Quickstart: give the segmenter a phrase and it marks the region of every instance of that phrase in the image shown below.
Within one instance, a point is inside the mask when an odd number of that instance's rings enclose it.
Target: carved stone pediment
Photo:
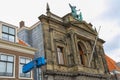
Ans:
[[[71,27],[69,26],[73,27],[71,26],[75,27],[80,28],[88,32],[95,34],[97,34],[96,29],[95,31],[92,27],[92,24],[91,23],[87,23],[87,22],[83,20],[84,21],[80,21],[76,20],[70,13],[66,15],[63,17],[63,20],[66,25],[67,23],[67,27]]]
[[[63,20],[65,23],[73,21],[78,21],[71,15],[73,14],[69,13],[63,17]]]
[[[91,24],[89,24],[84,21],[75,21],[70,23],[72,24],[72,25],[76,27],[80,28],[88,32],[95,34],[97,34],[97,32],[93,29]]]

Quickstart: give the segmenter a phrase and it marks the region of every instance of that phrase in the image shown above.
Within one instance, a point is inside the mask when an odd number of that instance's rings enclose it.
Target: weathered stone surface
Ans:
[[[107,78],[107,73],[105,73],[105,67],[107,71],[107,67],[103,61],[104,58],[102,58],[104,53],[104,52],[99,50],[103,49],[103,41],[102,43],[99,39],[97,42],[94,55],[93,54],[93,59],[91,63],[91,66],[88,65],[92,50],[97,33],[96,32],[91,26],[84,21],[83,22],[79,22],[75,20],[70,19],[71,21],[72,22],[66,21],[68,19],[64,19],[64,21],[63,22],[57,23],[57,20],[53,19],[53,17],[48,19],[46,15],[45,19],[44,17],[41,17],[40,20],[42,20],[42,23],[45,23],[43,29],[44,39],[46,43],[44,43],[46,46],[45,50],[48,50],[51,45],[51,53],[50,50],[49,51],[49,55],[47,52],[46,55],[47,59],[52,61],[54,63],[50,64],[48,62],[47,67],[46,71],[47,70],[51,70],[52,72],[48,74],[48,80],[50,79],[51,80],[106,80]],[[58,63],[57,50],[56,52],[57,46],[62,46],[64,49],[64,60],[65,64],[63,65],[59,65]],[[82,61],[79,60],[81,60],[79,55],[78,44],[80,41],[81,46],[84,53],[85,58],[86,57],[84,61],[85,63],[85,65],[81,64]],[[51,30],[52,27],[52,31],[48,31],[48,27]],[[49,43],[50,41],[51,39],[51,41],[50,45]],[[67,15],[66,18],[68,17],[69,18]],[[49,22],[44,22],[47,21]],[[101,74],[100,76],[98,75]],[[47,45],[49,44],[49,46]],[[51,57],[50,55],[51,54]]]
[[[97,42],[93,56],[90,66],[88,65],[89,63],[90,58],[92,54],[92,50],[94,43],[96,37],[98,33],[92,28],[92,26],[84,21],[80,21],[74,20],[70,14],[67,15],[62,18],[61,18],[58,16],[48,12],[49,14],[49,16],[41,15],[39,18],[41,22],[41,23],[38,24],[41,26],[34,26],[34,30],[33,28],[30,33],[31,36],[25,38],[24,40],[32,46],[39,49],[39,56],[44,55],[45,55],[46,59],[47,59],[47,63],[45,67],[43,76],[43,80],[107,80],[108,76],[109,76],[108,69],[107,65],[106,64],[105,56],[103,46],[104,41],[103,40],[98,38]],[[64,64],[62,64],[62,65],[58,63],[58,58],[57,47],[62,47],[63,51],[62,50],[63,54]],[[20,38],[24,38],[24,36],[28,36],[28,33],[24,30],[20,32],[19,33]],[[31,42],[29,41],[30,39],[31,41]],[[82,55],[81,53],[82,50]]]

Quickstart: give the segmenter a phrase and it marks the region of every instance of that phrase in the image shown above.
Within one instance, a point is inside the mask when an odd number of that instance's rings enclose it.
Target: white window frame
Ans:
[[[1,31],[1,37],[4,41],[5,39],[4,40],[2,35],[5,34],[7,34],[9,38],[9,36],[14,36],[14,41],[6,40],[12,42],[16,42],[16,28],[6,25],[7,24],[2,24]],[[7,29],[11,28],[14,29],[15,33],[14,31],[14,35],[13,35],[9,33],[4,33],[3,30],[3,26],[5,26],[9,28]]]
[[[32,80],[33,78],[33,71],[29,71],[31,72],[31,77],[30,78],[24,77],[20,77],[20,58],[26,58],[31,60],[32,62],[32,58],[27,57],[23,56],[19,56],[19,62],[18,60],[19,64],[19,68],[18,73],[19,79],[31,79]]]
[[[13,63],[14,69],[13,68],[14,72],[13,70],[13,76],[12,77],[10,76],[0,76],[0,78],[15,78],[15,68],[16,60],[16,56],[15,55],[6,53],[0,52],[0,54],[3,54],[9,56],[13,56],[14,58],[13,57],[14,61],[14,65]]]

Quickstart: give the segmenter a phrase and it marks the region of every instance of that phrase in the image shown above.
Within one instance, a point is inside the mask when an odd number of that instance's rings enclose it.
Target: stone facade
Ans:
[[[39,21],[37,24],[42,25],[40,27],[39,33],[43,35],[38,35],[38,32],[31,36],[38,36],[37,38],[40,37],[39,39],[35,41],[35,38],[29,40],[32,40],[32,42],[37,42],[37,44],[33,43],[32,44],[31,46],[33,47],[37,46],[38,50],[39,49],[43,49],[44,55],[47,61],[47,63],[46,65],[42,67],[42,69],[43,77],[42,75],[43,80],[108,80],[109,76],[108,68],[106,63],[104,51],[103,46],[103,44],[105,41],[99,38],[98,38],[97,42],[93,56],[90,66],[88,65],[92,51],[92,50],[96,37],[98,34],[96,30],[92,28],[92,25],[84,21],[79,21],[73,18],[70,12],[69,14],[68,14],[63,17],[62,18],[50,12],[49,6],[47,4],[47,15],[43,15],[39,16],[40,23]],[[27,28],[21,28],[18,33],[18,36],[23,40],[24,40],[23,36],[19,35],[23,31]],[[36,24],[35,25],[28,29],[26,30],[31,30],[36,27]],[[41,41],[44,43],[40,46],[38,46],[41,43],[37,41]],[[23,34],[25,37],[29,37],[27,36],[26,36]],[[40,53],[38,54],[41,54],[41,52],[39,51]]]
[[[16,51],[3,48],[0,48],[0,54],[11,55],[13,56],[14,54],[14,76],[13,77],[7,76],[0,76],[0,80],[25,80],[28,78],[22,78],[19,76],[19,72],[20,66],[19,68],[20,59],[19,61],[20,57],[30,58],[28,59],[33,59],[34,57],[34,55],[33,54],[29,54],[29,55],[23,52],[20,52]],[[33,74],[33,72],[31,76],[32,76],[32,77],[27,79],[33,80]],[[9,47],[10,47],[10,46],[9,45]]]

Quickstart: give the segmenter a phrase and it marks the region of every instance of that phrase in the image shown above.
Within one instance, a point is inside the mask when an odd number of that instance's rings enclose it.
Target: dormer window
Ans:
[[[2,28],[2,39],[7,40],[13,42],[15,42],[15,29],[11,27],[9,27],[5,25],[3,25]]]

